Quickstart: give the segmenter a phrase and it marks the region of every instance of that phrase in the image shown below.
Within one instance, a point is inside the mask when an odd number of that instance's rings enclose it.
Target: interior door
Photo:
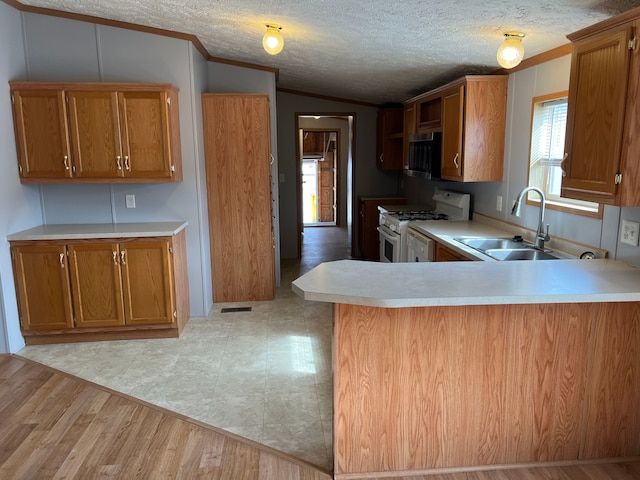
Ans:
[[[124,161],[122,157],[122,150],[120,140],[120,128],[118,118],[118,105],[116,92],[102,91],[68,91],[67,95],[69,103],[69,112],[72,148],[77,177],[87,178],[98,177],[119,177],[123,176]]]
[[[94,327],[124,325],[124,316],[121,273],[120,268],[118,247],[117,243],[100,243],[96,244],[81,244],[69,246],[70,268],[73,296],[73,301],[77,327]]]

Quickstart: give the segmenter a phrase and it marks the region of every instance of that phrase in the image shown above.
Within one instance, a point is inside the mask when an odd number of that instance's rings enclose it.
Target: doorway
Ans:
[[[301,170],[302,178],[302,201],[303,227],[316,226],[337,226],[337,202],[339,170],[338,164],[339,154],[339,131],[333,130],[320,130],[302,129],[302,138],[303,150]]]
[[[353,190],[353,155],[355,114],[347,113],[296,113],[297,193],[298,231],[298,258],[302,257],[302,247],[305,228],[342,227],[347,230],[347,244],[352,250],[352,207],[354,203],[352,198]]]

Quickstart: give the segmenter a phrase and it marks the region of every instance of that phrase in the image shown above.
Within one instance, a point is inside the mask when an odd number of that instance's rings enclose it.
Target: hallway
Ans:
[[[305,228],[303,258],[283,261],[281,287],[277,289],[274,300],[269,302],[217,303],[207,317],[192,317],[180,338],[29,346],[20,351],[19,355],[266,445],[328,470],[332,470],[332,387],[331,364],[332,312],[330,304],[303,301],[291,291],[290,282],[321,262],[348,258],[347,229],[335,227]],[[223,313],[222,308],[249,306],[252,311]]]

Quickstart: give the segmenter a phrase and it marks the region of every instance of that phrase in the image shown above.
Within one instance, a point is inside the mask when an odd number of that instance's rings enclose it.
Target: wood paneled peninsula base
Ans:
[[[306,299],[334,302],[334,450],[336,478],[375,477],[393,472],[398,476],[431,472],[494,468],[518,464],[568,464],[640,456],[640,289],[640,271],[617,261],[568,261],[556,262],[529,262],[380,264],[347,261],[324,264],[295,281],[292,288]],[[448,291],[447,296],[432,296]]]
[[[149,223],[69,225],[45,225],[9,235],[21,329],[27,345],[64,342],[176,337],[180,334],[189,317],[189,294],[186,252],[185,222],[157,222]]]

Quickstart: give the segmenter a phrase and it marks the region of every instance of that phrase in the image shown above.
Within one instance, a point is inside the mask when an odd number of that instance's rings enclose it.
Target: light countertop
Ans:
[[[152,222],[130,223],[96,224],[56,224],[42,225],[8,235],[6,240],[15,241],[58,240],[77,239],[108,238],[158,237],[175,235],[185,228],[189,223],[181,221],[173,222]]]
[[[421,306],[451,306],[466,305],[605,302],[640,301],[640,270],[618,261],[602,260],[584,260],[461,262],[386,263],[346,260],[324,263],[294,281],[291,288],[305,300],[393,308]]]
[[[587,260],[569,259],[541,261],[497,261],[452,239],[460,236],[509,237],[513,235],[494,226],[475,221],[452,222],[424,221],[409,224],[416,230],[446,245],[471,259],[484,261],[462,262],[382,263],[351,260],[324,263],[294,281],[291,289],[306,300],[394,308],[418,306],[439,306],[508,304],[606,302],[640,301],[640,270],[625,263],[607,259]],[[563,251],[577,257],[590,247],[576,245],[574,251]]]

